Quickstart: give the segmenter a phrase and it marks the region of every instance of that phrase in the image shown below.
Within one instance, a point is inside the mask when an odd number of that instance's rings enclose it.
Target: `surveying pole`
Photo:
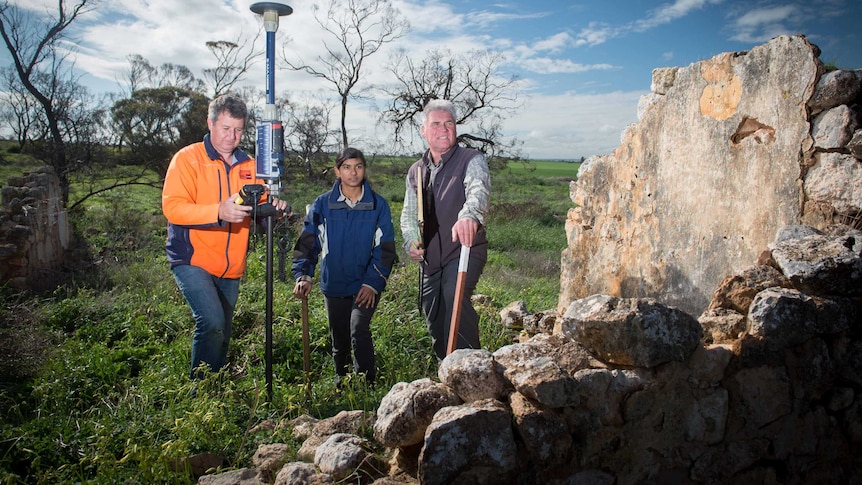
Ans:
[[[259,2],[251,5],[250,9],[254,14],[262,15],[266,36],[266,89],[267,101],[261,119],[256,120],[257,141],[255,158],[258,178],[264,179],[269,190],[269,197],[278,196],[280,189],[280,181],[284,157],[283,123],[278,119],[275,103],[274,73],[275,61],[275,34],[278,29],[279,17],[289,15],[293,12],[292,7],[276,2]],[[265,321],[266,331],[265,354],[267,396],[271,402],[273,393],[272,378],[273,273],[273,223],[272,216],[267,216],[266,269],[266,298]]]

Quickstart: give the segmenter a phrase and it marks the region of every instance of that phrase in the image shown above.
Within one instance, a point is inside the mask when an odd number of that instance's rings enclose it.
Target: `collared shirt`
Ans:
[[[363,199],[365,193],[364,184],[359,195],[356,201],[352,201],[348,197],[344,195],[340,185],[339,186],[339,196],[337,200],[346,204],[351,208],[355,208],[356,204]]]

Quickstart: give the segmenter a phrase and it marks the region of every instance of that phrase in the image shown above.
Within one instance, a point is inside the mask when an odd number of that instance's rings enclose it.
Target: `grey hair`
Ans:
[[[457,121],[457,111],[455,105],[452,101],[444,99],[433,99],[426,104],[422,113],[422,125],[425,124],[429,114],[434,111],[445,111],[451,114],[453,120]]]
[[[247,107],[244,101],[240,98],[229,94],[225,94],[213,99],[210,103],[208,109],[208,117],[211,121],[215,122],[222,113],[226,112],[230,117],[247,121],[248,115]]]

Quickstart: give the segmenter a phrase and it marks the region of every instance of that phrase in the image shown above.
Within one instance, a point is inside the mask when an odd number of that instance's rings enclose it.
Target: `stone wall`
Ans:
[[[655,69],[651,92],[640,101],[638,122],[623,132],[621,144],[612,154],[587,159],[569,190],[576,207],[569,211],[566,226],[568,246],[562,253],[561,291],[557,311],[563,313],[573,300],[599,293],[624,297],[652,297],[697,316],[708,306],[711,291],[726,277],[750,266],[782,226],[804,223],[821,229],[832,222],[858,222],[862,207],[862,170],[858,105],[862,83],[862,70],[824,72],[819,50],[802,36],[781,36],[748,52],[727,53],[684,67]]]
[[[49,287],[56,280],[52,276],[63,262],[69,243],[70,234],[58,178],[51,168],[46,167],[11,179],[2,189],[2,210],[0,214],[0,284],[22,289],[41,289]]]

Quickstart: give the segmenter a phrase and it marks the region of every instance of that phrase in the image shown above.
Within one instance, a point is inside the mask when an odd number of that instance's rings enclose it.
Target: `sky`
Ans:
[[[519,109],[503,123],[503,136],[517,141],[524,158],[569,160],[610,153],[618,146],[625,127],[637,121],[637,101],[650,90],[652,69],[662,67],[685,66],[727,52],[746,51],[780,34],[803,34],[822,51],[820,60],[848,69],[862,68],[862,0],[759,1],[755,0],[533,0],[529,1],[431,0],[392,0],[392,4],[411,25],[408,34],[369,57],[362,82],[376,84],[392,82],[386,66],[394,49],[405,49],[413,60],[422,60],[429,49],[446,48],[456,53],[487,48],[503,55],[500,74],[518,76]],[[201,78],[203,68],[214,67],[215,59],[205,45],[207,41],[231,40],[263,33],[260,16],[250,11],[251,0],[102,0],[78,18],[68,32],[76,47],[75,66],[81,73],[80,82],[96,93],[125,91],[122,82],[129,69],[128,55],[140,55],[154,65],[169,63],[184,65]],[[325,34],[315,20],[327,0],[284,0],[294,12],[279,19],[274,57],[297,56],[311,62],[324,48]],[[386,99],[350,100],[347,121],[350,139],[365,151],[392,132],[390,127],[377,125],[377,112]],[[300,100],[332,92],[332,86],[305,73],[276,68],[274,91]],[[37,12],[55,11],[57,0],[9,0]],[[262,59],[243,83],[266,89],[265,63]],[[9,57],[4,48],[0,61],[8,64]],[[459,127],[459,133],[469,132],[469,127]]]

